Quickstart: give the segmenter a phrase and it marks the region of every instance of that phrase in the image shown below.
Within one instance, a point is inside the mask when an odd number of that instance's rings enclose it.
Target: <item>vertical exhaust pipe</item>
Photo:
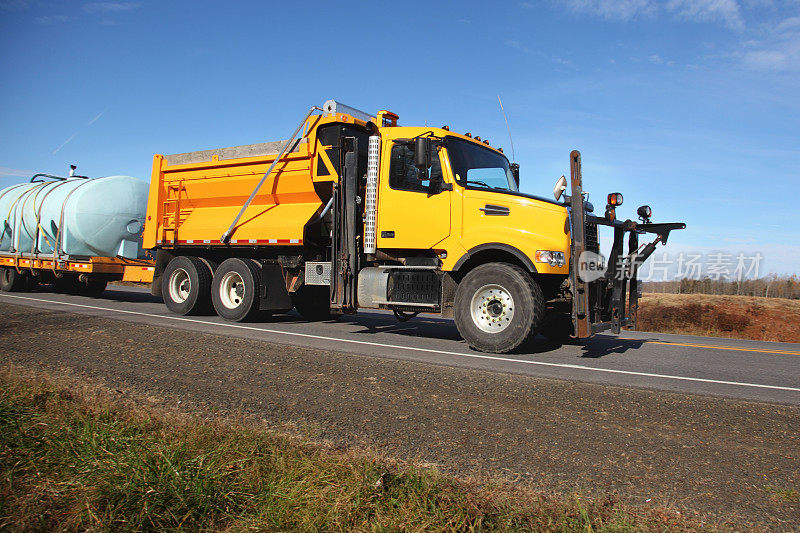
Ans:
[[[378,182],[379,163],[380,155],[380,136],[369,136],[368,148],[367,175],[365,209],[364,242],[364,254],[375,254],[377,250],[376,243],[376,225]]]

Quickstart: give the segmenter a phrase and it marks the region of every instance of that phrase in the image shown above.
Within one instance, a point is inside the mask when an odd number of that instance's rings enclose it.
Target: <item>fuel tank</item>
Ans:
[[[2,235],[0,239],[0,251],[11,252],[52,254],[56,251],[70,256],[121,257],[132,259],[143,257],[141,237],[145,217],[148,189],[147,182],[128,176],[110,176],[94,179],[78,178],[18,184],[0,191],[0,219],[2,223]]]

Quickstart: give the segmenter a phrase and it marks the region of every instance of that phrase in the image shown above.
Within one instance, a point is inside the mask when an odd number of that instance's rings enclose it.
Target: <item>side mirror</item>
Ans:
[[[519,190],[520,179],[520,175],[519,171],[521,166],[517,163],[511,163],[510,165],[510,169],[518,190]]]
[[[415,138],[414,155],[415,166],[420,170],[427,170],[431,165],[431,142],[429,137],[419,137]]]
[[[567,179],[563,175],[558,179],[553,191],[556,201],[560,200],[561,197],[567,187]]]

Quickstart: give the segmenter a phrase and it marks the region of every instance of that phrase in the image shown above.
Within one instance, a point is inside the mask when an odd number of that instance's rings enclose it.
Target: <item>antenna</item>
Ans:
[[[513,140],[511,135],[510,128],[504,108],[499,94],[497,95],[501,110],[504,117],[508,132],[511,145],[512,153],[512,159],[514,162],[516,161],[514,149]]]

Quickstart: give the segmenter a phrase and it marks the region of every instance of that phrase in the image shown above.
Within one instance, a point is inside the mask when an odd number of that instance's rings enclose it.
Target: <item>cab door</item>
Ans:
[[[429,190],[430,179],[442,179],[441,149],[435,146],[429,176],[420,176],[414,164],[414,145],[395,143],[390,140],[383,145],[380,184],[378,198],[377,237],[377,247],[387,249],[430,249],[450,235],[451,227],[450,211],[451,191],[443,191],[432,195]]]

